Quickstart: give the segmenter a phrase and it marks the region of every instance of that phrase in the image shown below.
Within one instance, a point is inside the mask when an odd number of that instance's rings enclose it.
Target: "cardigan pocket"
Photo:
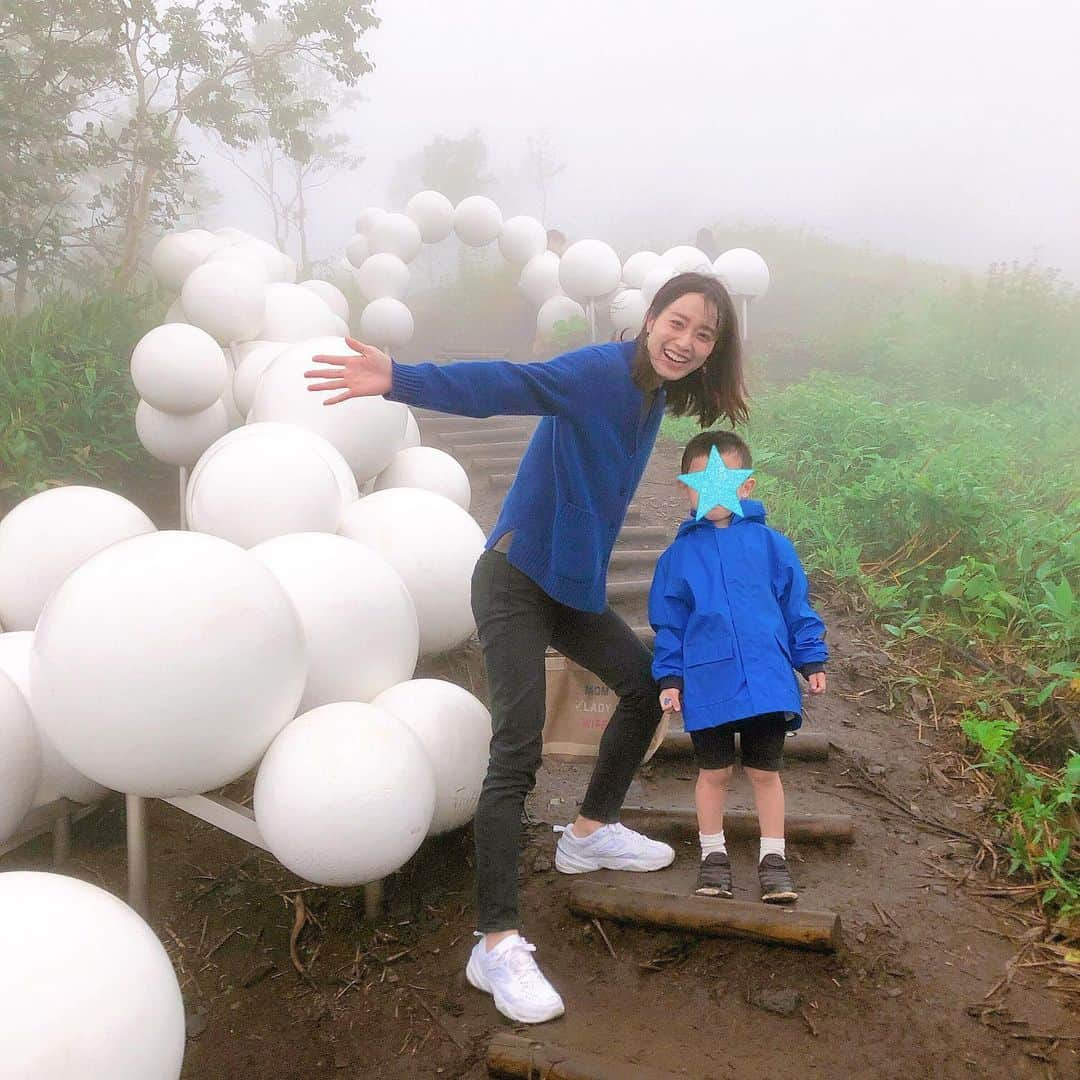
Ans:
[[[571,503],[564,502],[557,508],[552,539],[552,566],[557,574],[566,579],[583,582],[595,582],[600,576],[601,523],[598,516]]]
[[[684,642],[683,655],[685,672],[684,685],[686,701],[694,707],[716,704],[729,700],[738,694],[743,685],[741,665],[735,654],[733,637],[727,636],[703,636]]]

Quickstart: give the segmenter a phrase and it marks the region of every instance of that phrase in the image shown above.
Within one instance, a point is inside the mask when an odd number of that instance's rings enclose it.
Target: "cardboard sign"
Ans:
[[[546,678],[546,717],[543,735],[543,753],[546,758],[557,761],[577,761],[597,758],[601,737],[618,703],[618,696],[588,670],[560,655],[545,656]],[[668,717],[665,713],[658,726],[644,759],[649,760],[665,737],[668,727]]]

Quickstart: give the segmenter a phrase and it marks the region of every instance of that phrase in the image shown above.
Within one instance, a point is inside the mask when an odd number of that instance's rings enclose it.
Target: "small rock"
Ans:
[[[888,988],[883,991],[884,995],[889,998],[898,998],[903,994],[903,990],[900,988]]]
[[[948,895],[948,887],[942,884],[932,884],[929,889],[936,894],[946,896]]]
[[[752,991],[750,998],[752,1004],[764,1010],[785,1016],[793,1015],[802,1003],[801,995],[797,991],[785,988],[769,989],[768,987]]]
[[[186,1014],[186,1030],[187,1038],[192,1039],[198,1038],[205,1030],[208,1025],[208,1010],[204,1007],[200,1006]]]
[[[867,774],[872,777],[881,777],[885,775],[886,771],[885,767],[881,765],[872,765],[867,768]]]
[[[840,719],[843,726],[852,727],[856,726],[856,720],[846,717]]]
[[[536,873],[545,873],[551,870],[553,865],[551,858],[546,854],[538,854],[533,862],[533,871]]]

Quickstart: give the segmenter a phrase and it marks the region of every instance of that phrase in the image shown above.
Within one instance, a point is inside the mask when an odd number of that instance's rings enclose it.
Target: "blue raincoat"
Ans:
[[[684,726],[689,731],[718,726],[767,713],[788,712],[788,731],[801,726],[801,694],[794,670],[806,675],[823,670],[827,655],[824,623],[809,604],[807,580],[793,545],[785,536],[766,526],[764,505],[754,500],[742,500],[744,517],[733,516],[730,525],[720,529],[706,519],[687,519],[657,563],[649,599],[649,619],[656,633],[652,674],[662,687],[677,687],[681,691]]]

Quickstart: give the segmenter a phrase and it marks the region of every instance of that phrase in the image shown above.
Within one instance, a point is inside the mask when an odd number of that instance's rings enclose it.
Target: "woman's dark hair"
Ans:
[[[725,287],[715,276],[699,273],[682,273],[668,280],[657,292],[648,309],[643,327],[636,339],[635,370],[649,367],[646,325],[677,299],[688,294],[701,294],[717,315],[717,340],[704,365],[686,378],[666,383],[667,410],[674,416],[695,415],[701,427],[710,427],[722,414],[733,424],[745,423],[749,415],[742,365],[739,331],[734,305]]]

